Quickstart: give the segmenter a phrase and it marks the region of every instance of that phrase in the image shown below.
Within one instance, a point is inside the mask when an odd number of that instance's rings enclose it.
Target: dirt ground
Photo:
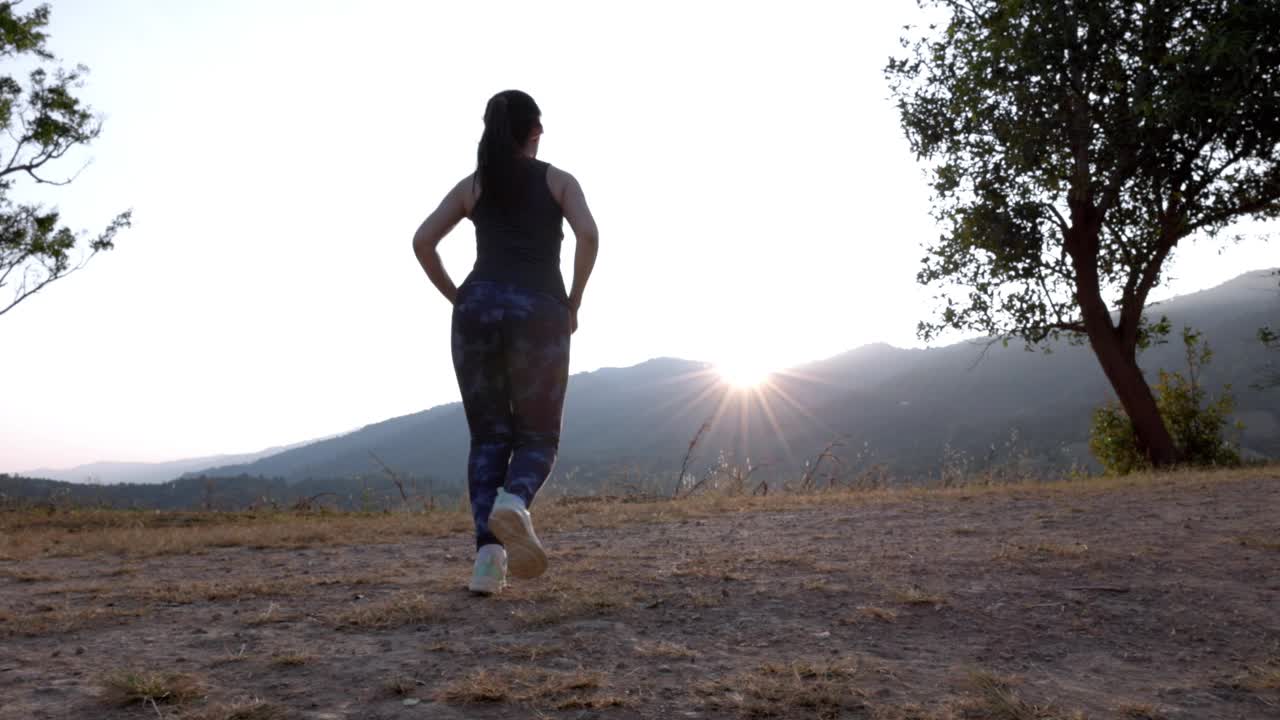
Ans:
[[[113,554],[0,561],[0,718],[193,718],[208,720],[379,718],[877,718],[890,720],[1084,718],[1280,718],[1280,472],[1272,469],[1222,476],[1181,476],[1128,487],[1085,486],[901,495],[865,500],[839,495],[808,508],[770,509],[768,503],[708,517],[543,533],[552,563],[548,575],[484,600],[462,590],[470,569],[470,538],[424,536],[397,543],[322,544],[291,549],[216,546],[195,554],[132,557]]]

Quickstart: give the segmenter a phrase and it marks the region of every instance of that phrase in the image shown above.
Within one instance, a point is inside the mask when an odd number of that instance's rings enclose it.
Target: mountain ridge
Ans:
[[[1016,340],[1008,346],[967,340],[935,348],[902,348],[876,342],[774,374],[765,390],[737,392],[720,381],[709,363],[664,356],[626,368],[602,368],[572,376],[567,399],[558,478],[601,483],[612,475],[670,473],[703,420],[714,419],[702,442],[711,454],[721,449],[743,461],[748,457],[794,467],[833,439],[879,452],[881,459],[912,473],[934,466],[946,448],[962,447],[973,455],[1020,433],[1025,449],[1047,464],[1083,463],[1091,411],[1110,397],[1110,389],[1089,348],[1058,342],[1049,353],[1027,353]],[[330,448],[305,447],[247,465],[209,469],[208,474],[260,474],[299,478],[318,473],[368,473],[371,453],[403,472],[429,474],[460,484],[468,437],[458,402],[379,423],[351,434]],[[1205,373],[1206,385],[1215,391],[1229,383],[1235,384],[1242,412],[1280,423],[1280,399],[1246,391],[1250,369],[1265,358],[1255,330],[1280,314],[1280,296],[1267,269],[1246,274],[1210,289],[1160,302],[1150,314],[1168,314],[1175,328],[1187,323],[1204,330],[1217,355]],[[1140,362],[1148,369],[1181,367],[1181,348],[1172,342],[1144,353]],[[1280,441],[1267,431],[1244,435],[1246,447],[1260,454],[1280,454]]]
[[[1058,342],[1049,353],[1027,353],[1016,339],[1007,347],[980,338],[929,348],[902,348],[878,341],[775,373],[761,390],[736,391],[718,378],[709,362],[662,356],[627,367],[604,367],[571,375],[557,478],[595,484],[620,474],[645,476],[672,472],[703,421],[712,421],[702,441],[703,454],[724,451],[734,457],[793,469],[834,440],[857,449],[857,466],[881,461],[908,473],[928,471],[947,451],[989,457],[991,448],[1015,436],[1044,465],[1087,463],[1086,440],[1090,414],[1112,394],[1090,349]],[[380,473],[383,462],[399,472],[461,484],[468,440],[460,402],[454,402],[368,424],[337,436],[300,443],[254,458],[185,469],[181,477],[246,475],[300,480]],[[1239,415],[1251,421],[1242,440],[1253,455],[1280,455],[1280,392],[1265,394],[1247,390],[1249,375],[1272,357],[1256,340],[1256,329],[1280,318],[1280,294],[1270,269],[1246,273],[1217,286],[1159,302],[1148,309],[1151,316],[1169,315],[1175,329],[1186,323],[1203,330],[1215,350],[1215,360],[1205,373],[1206,385],[1214,392],[1232,383],[1240,401]],[[1144,353],[1139,361],[1151,376],[1154,368],[1180,368],[1181,347],[1173,341]]]

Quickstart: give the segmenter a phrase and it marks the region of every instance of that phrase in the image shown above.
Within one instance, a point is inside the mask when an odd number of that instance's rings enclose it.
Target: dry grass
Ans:
[[[1255,548],[1267,550],[1280,550],[1280,539],[1269,538],[1258,535],[1251,535],[1238,538],[1237,542],[1242,546],[1250,548]]]
[[[833,593],[844,593],[849,590],[848,586],[843,584],[831,582],[824,578],[811,578],[804,581],[801,586],[803,590],[810,592]]]
[[[19,567],[18,568],[0,567],[0,578],[7,578],[13,581],[21,583],[26,583],[45,582],[58,580],[59,578],[46,574],[37,572]]]
[[[437,694],[437,700],[448,703],[465,704],[497,703],[522,704],[559,710],[582,709],[600,709],[628,705],[627,698],[609,691],[604,673],[581,670],[564,672],[516,666],[509,666],[495,670],[479,669],[447,684]]]
[[[87,583],[89,584],[73,585],[64,587],[53,590],[45,591],[49,594],[72,595],[79,594],[92,596],[93,600],[107,595],[111,589],[108,585],[97,583]]]
[[[353,587],[384,584],[393,581],[396,576],[392,573],[375,574],[365,573],[363,574],[355,574],[337,575],[312,579],[309,584],[314,587],[324,587],[340,585]]]
[[[945,596],[927,591],[918,587],[913,586],[896,590],[893,594],[893,599],[900,604],[918,606],[931,606],[935,607],[943,605],[947,602]]]
[[[986,671],[973,671],[969,677],[969,684],[975,696],[962,703],[962,709],[968,717],[976,717],[985,720],[1065,720],[1065,716],[1052,707],[1034,705],[1022,700],[1012,688],[1013,681]]]
[[[408,676],[401,675],[392,678],[386,681],[383,686],[386,691],[393,695],[402,697],[411,695],[416,692],[419,687],[422,683],[416,679]]]
[[[530,663],[536,662],[541,658],[562,655],[566,652],[566,648],[558,643],[514,643],[499,645],[493,649],[496,653],[510,659]]]
[[[1246,673],[1237,684],[1240,687],[1254,692],[1280,690],[1280,657],[1276,657],[1262,664],[1249,667]]]
[[[309,663],[314,658],[310,655],[302,652],[290,652],[273,656],[270,661],[273,666],[286,668],[303,666]]]
[[[1085,557],[1089,552],[1089,546],[1083,543],[1069,543],[1042,542],[1026,545],[1014,543],[1003,543],[994,557],[997,560],[1016,562],[1035,560],[1044,560],[1049,558],[1078,559]]]
[[[28,637],[36,637],[54,634],[62,634],[103,625],[111,622],[140,616],[142,611],[107,607],[74,607],[69,603],[61,607],[46,605],[38,606],[35,612],[22,615],[0,611],[0,636],[9,635],[18,635]]]
[[[422,593],[399,593],[384,601],[362,605],[338,615],[335,619],[335,623],[340,626],[363,629],[385,629],[409,625],[431,623],[441,618],[441,611],[437,605]]]
[[[703,682],[693,688],[702,697],[707,710],[734,710],[744,717],[761,718],[790,718],[813,715],[819,718],[835,718],[866,709],[865,692],[854,683],[860,672],[858,664],[797,661],[790,664],[766,664],[754,671],[741,673],[727,678]]]
[[[1159,710],[1156,706],[1148,703],[1126,703],[1121,705],[1118,709],[1121,718],[1128,720],[1166,720],[1166,715]]]
[[[620,608],[628,607],[638,602],[636,597],[623,591],[617,583],[601,583],[597,585],[569,584],[563,580],[554,580],[550,586],[534,593],[530,597],[540,599],[540,604],[514,611],[513,617],[519,627],[526,628],[542,627],[575,620],[599,616]]]
[[[942,714],[932,711],[915,704],[910,704],[902,706],[878,706],[871,708],[870,720],[955,720],[954,714],[948,713]]]
[[[202,601],[210,602],[265,597],[293,596],[303,592],[309,583],[297,579],[273,578],[219,581],[189,582],[160,586],[131,586],[124,589],[125,595],[137,597],[145,601],[175,604],[189,604]]]
[[[245,621],[246,625],[253,626],[260,626],[269,624],[293,622],[301,620],[302,616],[296,613],[286,611],[281,609],[277,603],[272,602],[264,610],[261,614],[255,615]]]
[[[685,596],[689,605],[694,608],[703,609],[718,607],[724,604],[727,594],[723,591],[704,591],[690,590]]]
[[[896,611],[876,606],[858,606],[854,614],[841,620],[841,624],[850,625],[857,624],[869,620],[874,620],[887,623],[892,623],[897,619],[898,615]]]
[[[634,647],[635,652],[640,656],[673,659],[696,659],[700,654],[682,644],[660,640],[658,641],[640,641]]]
[[[1089,548],[1085,543],[1041,543],[1034,546],[1033,552],[1039,554],[1065,558],[1077,558],[1088,554]]]
[[[192,712],[187,711],[182,714],[181,720],[284,720],[291,716],[288,710],[280,706],[254,699],[231,703],[212,705]]]
[[[293,548],[336,545],[399,543],[416,537],[449,535],[470,530],[470,516],[460,508],[422,513],[166,512],[75,508],[71,509],[0,509],[0,559],[27,559],[40,556],[83,556],[103,553],[131,557],[200,553],[214,547]],[[885,504],[920,499],[971,498],[992,495],[1088,496],[1124,488],[1168,484],[1204,485],[1257,478],[1258,468],[1236,470],[1182,471],[1175,474],[1137,474],[1121,477],[1100,477],[1054,482],[1029,481],[955,488],[917,488],[862,490],[841,489],[801,494],[773,494],[764,497],[701,494],[675,501],[572,503],[565,501],[542,504],[538,514],[539,529],[555,532],[707,518],[729,513],[762,510],[785,511],[821,507]],[[1262,539],[1269,548],[1275,540]]]
[[[32,511],[0,511],[0,558],[25,559],[41,556],[82,556],[102,553],[137,558],[163,555],[200,553],[216,547],[234,547],[295,549],[322,545],[381,544],[401,542],[412,537],[448,535],[467,529],[470,520],[463,512],[363,514],[357,513],[296,514],[292,513],[156,512],[101,509],[64,511],[53,515]]]
[[[238,650],[233,652],[229,649],[220,655],[215,655],[210,661],[211,666],[216,666],[243,662],[251,657],[245,654],[246,644],[242,644]]]
[[[119,670],[101,677],[99,681],[100,696],[104,702],[114,705],[149,704],[181,704],[204,697],[206,692],[203,682],[193,675],[184,673]]]

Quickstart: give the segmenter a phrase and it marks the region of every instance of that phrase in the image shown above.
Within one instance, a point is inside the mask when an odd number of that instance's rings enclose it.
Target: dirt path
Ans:
[[[434,718],[728,718],[732,717],[963,718],[1280,718],[1280,476],[1266,470],[1242,481],[1171,481],[1135,488],[919,496],[883,503],[833,505],[815,510],[737,513],[707,519],[549,534],[553,570],[542,579],[517,584],[497,599],[475,599],[460,590],[470,568],[467,538],[429,539],[394,545],[323,546],[292,550],[213,548],[203,554],[146,558],[52,558],[0,563],[0,718]],[[184,703],[110,705],[101,697],[101,678],[126,668],[184,673],[201,688]]]

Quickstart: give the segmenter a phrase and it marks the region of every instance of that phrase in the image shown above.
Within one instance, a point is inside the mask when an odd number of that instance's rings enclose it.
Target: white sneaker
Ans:
[[[522,578],[531,578],[539,576],[547,569],[547,557],[534,531],[530,515],[522,499],[515,495],[508,493],[503,489],[499,489],[494,506],[488,520],[489,528],[505,547],[510,559],[510,570],[513,575]]]
[[[507,562],[507,554],[502,545],[494,544],[488,544],[481,547],[477,552],[472,576],[469,586],[471,592],[484,595],[494,594],[502,590],[506,584]]]

